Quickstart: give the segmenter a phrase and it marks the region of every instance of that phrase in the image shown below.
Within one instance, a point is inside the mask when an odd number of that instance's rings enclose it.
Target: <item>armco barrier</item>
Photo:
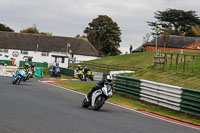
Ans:
[[[116,92],[121,93],[119,94],[124,94],[134,98],[140,98],[140,91],[141,91],[140,87],[140,83],[141,83],[139,79],[132,78],[128,77],[121,76],[117,76],[115,81],[116,85],[115,83],[115,88]]]
[[[74,77],[74,70],[65,68],[60,68],[61,72],[61,74],[63,74],[69,76]]]
[[[199,90],[195,90],[186,88],[182,88],[183,92],[182,92],[181,111],[183,112],[193,114],[199,116],[200,116],[200,92]]]
[[[141,91],[140,93],[141,97],[140,99],[147,102],[152,103],[165,107],[179,111],[180,110],[181,94],[182,92],[181,87],[174,86],[165,84],[158,83],[145,80],[141,80],[141,84],[140,85]]]
[[[36,62],[22,61],[20,61],[20,66],[24,65],[26,63],[33,64],[34,62],[35,66],[36,67],[48,67],[48,63],[44,62],[45,63]]]
[[[200,117],[200,91],[198,90],[191,89],[179,87],[150,81],[146,80],[142,80],[129,77],[121,76],[117,76],[115,82],[115,89],[117,93],[124,94],[141,100],[171,109],[182,112],[195,115]]]
[[[10,66],[12,65],[12,61],[10,60],[0,60],[0,64],[1,66],[4,62],[5,63]]]

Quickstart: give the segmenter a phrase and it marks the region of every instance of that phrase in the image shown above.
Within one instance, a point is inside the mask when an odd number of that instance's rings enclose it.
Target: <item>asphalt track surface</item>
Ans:
[[[54,86],[42,83],[32,79],[26,82],[23,82],[19,85],[13,85],[11,82],[12,79],[7,77],[0,77],[0,133],[200,133],[200,130],[185,126],[176,124],[151,117],[129,110],[112,105],[107,103],[102,107],[100,111],[94,111],[90,109],[85,109],[80,106],[84,97],[83,95]]]

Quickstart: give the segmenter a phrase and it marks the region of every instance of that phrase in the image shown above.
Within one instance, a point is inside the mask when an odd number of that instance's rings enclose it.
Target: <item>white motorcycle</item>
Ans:
[[[113,94],[111,85],[104,85],[104,87],[101,87],[103,88],[97,90],[92,93],[91,100],[88,102],[86,98],[86,96],[84,99],[82,103],[82,107],[84,108],[88,108],[89,106],[93,107],[91,108],[97,111],[101,108],[106,100],[112,96],[112,94]]]

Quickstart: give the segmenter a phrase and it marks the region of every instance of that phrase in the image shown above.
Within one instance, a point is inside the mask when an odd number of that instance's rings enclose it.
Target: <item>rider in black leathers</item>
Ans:
[[[111,75],[107,75],[106,79],[104,79],[96,83],[96,86],[92,88],[90,92],[88,93],[86,98],[88,102],[89,101],[91,100],[92,93],[97,90],[102,88],[105,84],[108,84],[112,86],[110,87],[113,87],[112,78],[112,76]]]

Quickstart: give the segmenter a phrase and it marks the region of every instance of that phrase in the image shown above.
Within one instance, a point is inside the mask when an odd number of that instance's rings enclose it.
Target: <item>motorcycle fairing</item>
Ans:
[[[95,101],[98,96],[102,94],[102,91],[100,90],[95,90],[97,91],[93,92],[92,97],[92,104],[91,104],[94,108]]]

